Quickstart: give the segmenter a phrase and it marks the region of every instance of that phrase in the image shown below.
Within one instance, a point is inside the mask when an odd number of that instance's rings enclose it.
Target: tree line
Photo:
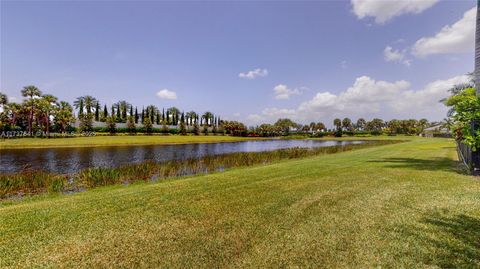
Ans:
[[[129,132],[140,130],[147,132],[154,132],[153,124],[161,125],[163,129],[167,129],[171,126],[175,126],[182,133],[186,133],[187,129],[191,129],[198,134],[203,126],[203,132],[216,131],[223,125],[228,125],[228,122],[224,121],[218,116],[208,111],[202,114],[192,111],[184,112],[175,107],[160,109],[154,105],[149,105],[140,109],[126,101],[119,101],[110,106],[103,104],[93,96],[83,96],[76,98],[72,105],[65,101],[61,101],[56,97],[50,94],[45,94],[35,86],[26,86],[21,90],[21,94],[25,99],[21,102],[9,102],[8,98],[4,93],[0,93],[0,131],[24,131],[31,135],[40,131],[48,135],[52,132],[64,132],[76,130],[81,131],[94,131],[94,122],[104,122],[108,131],[115,132],[117,123],[125,123]],[[78,128],[74,128],[76,121],[80,122]]]
[[[353,121],[349,118],[337,118],[333,120],[334,129],[327,129],[323,122],[313,122],[303,125],[286,118],[280,119],[273,124],[264,123],[250,128],[238,121],[226,121],[208,111],[202,114],[197,113],[194,111],[184,112],[175,107],[158,109],[154,104],[139,108],[124,100],[116,102],[110,106],[101,103],[95,97],[87,95],[76,98],[72,105],[64,101],[59,101],[57,97],[49,94],[43,94],[36,86],[26,86],[20,91],[24,99],[21,103],[9,102],[5,94],[0,93],[0,106],[3,110],[0,114],[0,131],[24,131],[31,135],[40,131],[48,136],[52,132],[78,131],[83,132],[97,131],[114,133],[119,132],[138,133],[171,133],[185,135],[189,132],[195,134],[221,133],[239,136],[273,136],[288,135],[293,132],[307,134],[315,136],[332,135],[338,136],[360,134],[366,134],[379,135],[383,133],[394,135],[398,134],[415,135],[422,133],[424,129],[432,125],[427,119],[392,120],[387,121],[377,118],[368,121],[362,118]],[[104,127],[94,127],[94,122],[103,122]],[[126,127],[118,128],[119,123]],[[78,128],[73,127],[78,121]]]
[[[334,135],[339,137],[344,134],[349,135],[362,134],[379,135],[383,134],[394,135],[400,134],[409,135],[418,135],[422,133],[424,129],[434,125],[439,125],[435,122],[429,123],[427,119],[415,120],[416,119],[400,120],[394,119],[389,121],[385,121],[381,119],[377,118],[368,121],[363,118],[359,118],[355,123],[349,118],[342,119],[338,118],[333,120],[334,129],[328,129],[323,122],[313,122],[303,125],[295,122],[287,118],[277,120],[274,124],[262,124],[250,129],[249,132],[261,136],[271,136],[288,135],[292,133],[310,134],[314,136]]]

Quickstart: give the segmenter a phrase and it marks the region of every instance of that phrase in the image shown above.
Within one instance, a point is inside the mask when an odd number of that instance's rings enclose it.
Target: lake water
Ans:
[[[94,167],[115,167],[124,164],[140,163],[146,161],[163,161],[196,158],[213,155],[217,155],[238,152],[257,152],[291,148],[310,148],[354,144],[360,144],[364,142],[360,141],[332,141],[298,140],[259,140],[253,141],[195,144],[163,145],[121,146],[70,148],[28,149],[16,149],[0,150],[0,172],[16,172],[26,168],[40,169],[62,174],[73,173],[85,168]]]

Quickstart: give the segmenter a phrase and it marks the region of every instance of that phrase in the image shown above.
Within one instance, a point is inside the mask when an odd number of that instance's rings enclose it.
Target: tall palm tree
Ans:
[[[335,118],[333,123],[334,125],[337,129],[338,130],[342,129],[341,128],[342,122],[339,118]]]
[[[127,111],[132,107],[132,105],[126,101],[121,101],[117,102],[117,108],[119,106],[121,118],[122,120],[126,120],[127,115]]]
[[[177,108],[175,107],[171,107],[167,109],[167,115],[170,115],[172,119],[171,118],[171,122],[173,125],[177,125],[180,112],[181,111]]]
[[[52,95],[48,94],[42,96],[41,101],[41,105],[43,117],[45,124],[47,136],[49,135],[50,127],[50,116],[55,113],[57,106],[56,101],[57,103],[58,98]]]
[[[87,95],[86,96],[82,96],[77,98],[74,102],[73,104],[76,109],[81,109],[85,108],[87,115],[90,115],[92,113],[92,109],[97,106],[98,101],[97,99],[91,96]],[[84,106],[81,108],[82,104]]]
[[[194,122],[197,117],[197,113],[193,111],[190,111],[185,114],[187,120],[187,124],[189,125],[193,125]]]
[[[212,113],[208,111],[206,112],[202,115],[202,117],[204,120],[204,124],[209,125],[211,125],[213,117],[214,117],[213,113]]]
[[[26,104],[29,108],[28,129],[28,133],[32,134],[32,128],[34,112],[36,103],[34,98],[38,97],[42,94],[40,90],[36,87],[32,85],[28,86],[27,86],[22,89],[21,93],[23,97],[27,97],[29,98],[26,102]]]

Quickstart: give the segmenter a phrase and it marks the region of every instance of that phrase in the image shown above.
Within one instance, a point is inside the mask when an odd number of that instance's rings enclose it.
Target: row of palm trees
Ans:
[[[172,125],[176,126],[182,123],[188,126],[200,125],[206,127],[218,127],[222,121],[219,117],[208,111],[200,115],[194,111],[182,112],[176,107],[161,110],[152,104],[140,110],[126,101],[120,101],[114,104],[109,109],[105,103],[103,109],[99,101],[95,97],[88,95],[79,97],[73,102],[73,106],[67,102],[58,100],[58,98],[50,94],[44,94],[41,90],[34,86],[26,86],[21,90],[21,94],[25,98],[21,103],[9,102],[8,98],[4,93],[0,93],[0,130],[21,130],[31,134],[39,131],[44,132],[48,135],[52,129],[61,132],[65,132],[79,122],[81,126],[92,126],[93,121],[104,122],[126,123],[129,121],[144,124],[147,120],[150,124],[165,125]]]
[[[42,130],[48,134],[50,133],[52,123],[61,131],[65,131],[74,121],[72,106],[68,102],[62,101],[58,101],[58,98],[49,94],[43,94],[36,86],[26,86],[21,91],[22,96],[26,98],[22,103],[8,102],[8,97],[4,94],[0,92],[0,105],[1,109],[0,118],[0,129],[21,129],[31,134],[35,131]]]
[[[220,117],[215,116],[212,112],[207,111],[201,115],[194,111],[182,112],[177,107],[172,107],[160,110],[154,105],[150,105],[146,107],[142,107],[141,111],[125,100],[119,101],[115,103],[108,109],[105,103],[102,110],[99,100],[91,96],[87,95],[76,98],[73,104],[78,113],[79,119],[80,119],[85,115],[90,115],[94,116],[95,121],[106,122],[108,117],[114,117],[116,122],[122,123],[126,123],[129,117],[133,117],[136,124],[140,122],[144,124],[145,118],[149,118],[152,123],[156,123],[158,125],[162,124],[178,126],[182,117],[184,117],[186,126],[192,126],[197,123],[201,125],[206,125],[210,127],[220,125]]]

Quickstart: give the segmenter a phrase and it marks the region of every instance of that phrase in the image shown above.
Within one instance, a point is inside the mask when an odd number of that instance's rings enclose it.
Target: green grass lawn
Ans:
[[[168,136],[152,135],[151,136],[143,135],[130,136],[124,135],[120,135],[118,136],[106,136],[84,137],[60,138],[51,139],[37,138],[6,139],[0,140],[0,149],[19,148],[40,148],[63,147],[105,146],[136,145],[165,144],[176,144],[199,143],[226,142],[241,141],[254,138],[235,137],[229,136],[203,136],[188,136],[172,135]]]
[[[100,188],[72,195],[56,195],[40,196],[20,201],[8,201],[0,203],[0,267],[126,268],[191,267],[215,268],[312,267],[369,268],[377,267],[396,268],[480,268],[480,180],[463,174],[459,168],[453,142],[445,139],[415,139],[409,142],[330,155],[284,161],[269,165],[235,169],[222,173],[159,182]]]

